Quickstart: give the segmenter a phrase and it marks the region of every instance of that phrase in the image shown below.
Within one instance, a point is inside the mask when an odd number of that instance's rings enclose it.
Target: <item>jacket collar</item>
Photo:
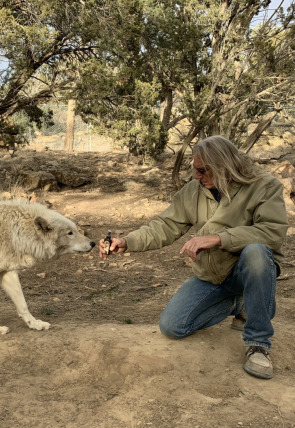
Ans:
[[[231,199],[235,197],[235,196],[239,191],[242,186],[242,184],[241,183],[231,182],[229,188],[229,192]],[[199,182],[199,186],[202,191],[206,197],[210,199],[215,200],[213,195],[212,195],[211,191],[204,186],[203,186],[199,180],[196,180]],[[227,205],[229,203],[228,202],[227,198],[221,198],[221,202],[223,205]]]

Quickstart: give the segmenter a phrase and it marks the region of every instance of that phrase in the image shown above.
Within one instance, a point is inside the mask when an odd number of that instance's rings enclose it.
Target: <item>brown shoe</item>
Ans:
[[[236,330],[243,331],[245,322],[246,322],[247,318],[245,310],[243,309],[239,314],[234,317],[232,321],[231,328],[235,329]]]
[[[271,379],[273,376],[273,368],[271,360],[268,352],[265,348],[258,346],[250,346],[246,352],[244,365],[243,367],[246,372],[254,376],[264,379]]]

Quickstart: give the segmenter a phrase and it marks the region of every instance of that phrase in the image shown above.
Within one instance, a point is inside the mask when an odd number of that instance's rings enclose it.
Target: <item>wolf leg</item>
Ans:
[[[0,326],[0,334],[2,334],[3,335],[8,333],[9,332],[9,328],[5,326]],[[0,285],[2,285],[2,278],[4,273],[2,271],[0,274]]]
[[[1,284],[2,287],[13,302],[17,310],[18,315],[22,318],[29,328],[37,330],[45,330],[49,329],[50,325],[49,323],[40,320],[36,320],[31,314],[28,309],[23,293],[17,272],[15,271],[10,271],[1,274],[2,279]]]

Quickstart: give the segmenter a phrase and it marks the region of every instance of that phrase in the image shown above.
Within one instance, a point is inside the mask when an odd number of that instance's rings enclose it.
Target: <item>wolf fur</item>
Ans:
[[[24,297],[18,275],[18,270],[32,267],[38,262],[56,259],[64,254],[89,252],[95,246],[94,242],[78,232],[77,227],[72,221],[66,218],[59,213],[46,207],[39,203],[30,203],[25,200],[16,199],[0,201],[0,282],[1,286],[12,300],[16,307],[18,315],[22,318],[29,328],[37,330],[49,330],[50,324],[34,318],[29,311]],[[4,334],[9,331],[8,327],[0,327],[0,333]]]

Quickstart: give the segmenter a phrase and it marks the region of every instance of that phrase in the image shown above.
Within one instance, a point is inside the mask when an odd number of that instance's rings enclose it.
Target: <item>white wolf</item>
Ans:
[[[89,252],[95,245],[95,243],[78,232],[76,225],[70,220],[66,218],[59,213],[49,209],[39,203],[30,203],[25,200],[16,199],[12,200],[0,200],[0,283],[2,287],[15,304],[18,314],[30,328],[38,330],[47,330],[50,326],[50,324],[34,318],[29,311],[23,294],[17,271],[24,268],[28,268],[32,266],[37,262],[55,259],[64,254],[72,253]],[[6,327],[0,327],[0,333],[5,334],[10,330]]]

